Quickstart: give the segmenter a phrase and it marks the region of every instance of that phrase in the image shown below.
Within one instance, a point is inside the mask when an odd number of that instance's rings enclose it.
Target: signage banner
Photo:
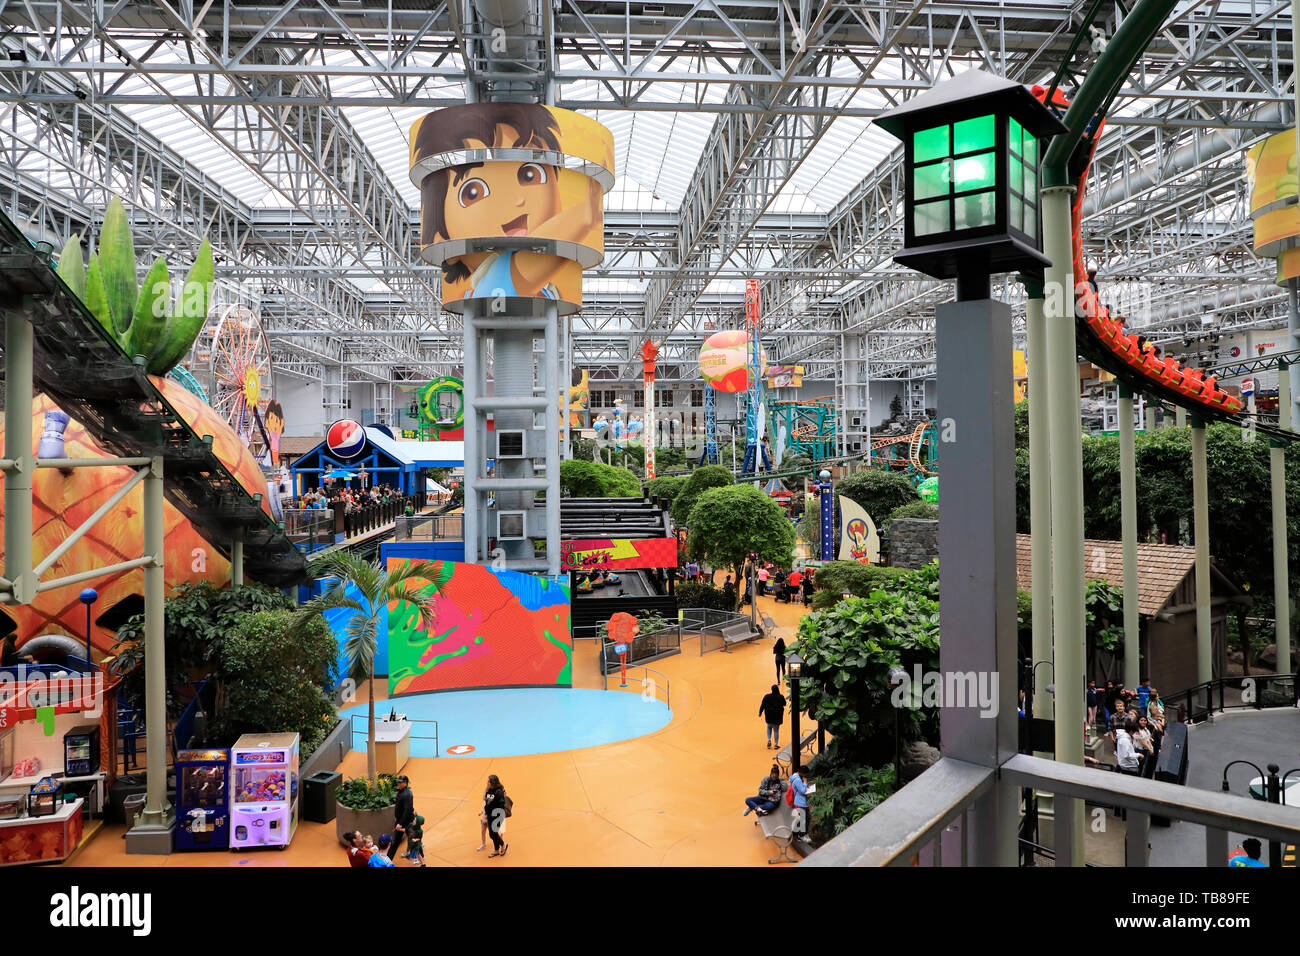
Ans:
[[[867,512],[857,503],[841,495],[838,499],[841,517],[842,531],[838,560],[852,560],[870,564],[878,564],[880,560],[880,539],[877,529]]]
[[[678,543],[675,537],[644,539],[584,539],[561,542],[561,566],[564,571],[583,571],[587,570],[673,568],[678,566]]]
[[[805,367],[797,365],[769,365],[766,369],[768,388],[798,387],[802,386],[802,377]]]
[[[759,284],[757,279],[746,279],[745,303],[746,317],[749,327],[756,328],[759,322]]]

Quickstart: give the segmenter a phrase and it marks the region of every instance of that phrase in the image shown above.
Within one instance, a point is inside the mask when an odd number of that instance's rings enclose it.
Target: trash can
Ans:
[[[336,797],[342,775],[335,771],[322,771],[307,776],[303,782],[303,795],[302,818],[308,822],[327,823],[334,819],[336,812]]]
[[[146,800],[146,794],[134,794],[126,797],[123,803],[123,808],[126,825],[128,830],[134,827],[145,806]]]

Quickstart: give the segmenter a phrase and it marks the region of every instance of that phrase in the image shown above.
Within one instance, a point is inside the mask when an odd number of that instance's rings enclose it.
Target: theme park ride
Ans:
[[[871,465],[890,469],[907,468],[915,484],[937,473],[937,430],[935,421],[919,423],[909,434],[880,438],[871,440]]]
[[[265,477],[242,440],[214,410],[168,374],[188,352],[207,315],[213,260],[205,242],[185,283],[196,299],[172,303],[165,262],[157,261],[138,292],[133,248],[123,208],[115,201],[107,211],[96,254],[83,264],[77,237],[64,249],[57,273],[8,218],[0,214],[0,309],[6,328],[6,439],[4,611],[16,622],[18,647],[34,637],[54,633],[84,636],[87,609],[77,599],[85,581],[96,580],[100,614],[138,601],[153,558],[139,558],[142,534],[156,521],[165,561],[163,579],[167,589],[187,580],[242,581],[244,573],[271,586],[289,586],[305,579],[306,564],[271,514]],[[134,461],[161,459],[161,511],[155,518],[140,482],[148,476]],[[115,630],[96,621],[91,630],[91,643],[102,656],[113,646]],[[18,481],[14,465],[37,449],[36,435],[42,439],[27,482]],[[29,399],[19,385],[29,374],[35,393]]]

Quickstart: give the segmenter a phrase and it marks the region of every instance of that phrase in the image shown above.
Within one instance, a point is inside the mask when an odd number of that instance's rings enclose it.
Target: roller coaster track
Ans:
[[[1243,427],[1247,424],[1239,414],[1242,408],[1240,400],[1218,389],[1215,369],[1208,372],[1184,368],[1172,359],[1159,360],[1138,348],[1136,335],[1126,333],[1086,280],[1076,279],[1076,336],[1078,353],[1132,389],[1172,406],[1183,407],[1198,419],[1229,422]],[[1077,185],[1072,205],[1072,239],[1074,276],[1086,276],[1081,237],[1082,211],[1092,159],[1104,126],[1104,116],[1098,114],[1078,143],[1070,162],[1070,172]],[[1068,99],[1058,91],[1034,87],[1034,93],[1042,102],[1050,96],[1049,106],[1061,112],[1070,105]],[[1261,432],[1288,442],[1300,439],[1300,434],[1256,420],[1255,427]],[[1240,363],[1231,369],[1258,363]],[[1281,355],[1270,356],[1274,364]],[[1229,375],[1243,373],[1230,370]]]
[[[271,586],[290,586],[306,579],[306,562],[274,520],[262,510],[259,499],[248,492],[213,452],[211,438],[200,437],[105,331],[9,218],[0,212],[0,322],[19,320],[14,312],[26,302],[31,303],[34,338],[33,374],[35,386],[84,426],[98,444],[123,457],[162,457],[165,496],[221,554],[229,556],[233,529],[243,528],[245,573]]]

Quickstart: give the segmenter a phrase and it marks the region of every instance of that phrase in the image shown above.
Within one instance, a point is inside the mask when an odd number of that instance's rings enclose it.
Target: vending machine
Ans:
[[[298,817],[299,781],[299,735],[287,733],[243,735],[230,750],[233,785],[231,800],[230,845],[232,849],[259,846],[288,847],[295,830]]]
[[[228,849],[230,841],[230,821],[228,784],[230,751],[225,748],[181,750],[176,755],[176,814],[175,847],[177,851]]]

